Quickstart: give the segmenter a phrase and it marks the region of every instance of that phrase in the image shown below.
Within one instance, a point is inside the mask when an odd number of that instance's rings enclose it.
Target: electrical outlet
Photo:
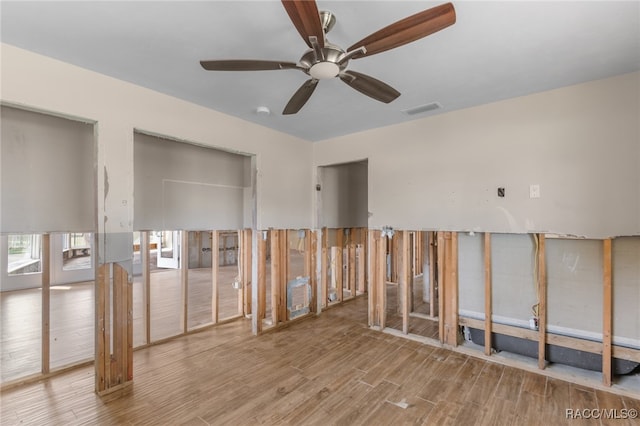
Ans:
[[[530,198],[540,198],[541,195],[540,190],[540,185],[536,184],[532,184],[531,186],[530,184]]]

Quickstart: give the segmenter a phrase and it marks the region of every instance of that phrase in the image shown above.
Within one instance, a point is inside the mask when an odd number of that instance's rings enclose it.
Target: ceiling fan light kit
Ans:
[[[283,110],[284,115],[297,113],[306,103],[315,89],[319,81],[338,77],[345,83],[354,89],[380,102],[388,103],[400,96],[400,92],[383,82],[367,75],[346,69],[349,61],[389,50],[412,42],[441,30],[455,23],[456,19],[455,10],[452,4],[448,3],[425,10],[398,21],[366,37],[345,50],[327,41],[326,34],[334,27],[336,20],[335,15],[328,11],[319,11],[315,1],[293,0],[282,0],[283,5],[292,22],[309,48],[303,54],[298,63],[266,60],[206,60],[200,61],[201,66],[207,71],[249,71],[295,69],[302,71],[311,77],[296,91]]]

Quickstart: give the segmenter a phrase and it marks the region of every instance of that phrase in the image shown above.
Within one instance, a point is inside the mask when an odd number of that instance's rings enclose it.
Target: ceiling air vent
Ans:
[[[403,110],[401,111],[409,116],[423,113],[435,110],[442,108],[441,104],[437,102],[433,102],[431,103],[430,103],[411,108]]]

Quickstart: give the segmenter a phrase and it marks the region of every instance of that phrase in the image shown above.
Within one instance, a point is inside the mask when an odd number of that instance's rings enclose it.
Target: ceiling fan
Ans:
[[[248,71],[294,69],[301,70],[311,77],[296,91],[283,110],[283,114],[295,114],[302,108],[311,96],[320,80],[338,77],[352,88],[378,101],[389,103],[399,96],[400,92],[385,83],[370,76],[346,69],[350,60],[372,55],[404,45],[439,31],[455,23],[456,17],[453,5],[448,3],[428,9],[403,19],[377,31],[354,44],[345,50],[327,41],[326,35],[335,24],[336,18],[331,12],[319,11],[315,1],[297,0],[282,0],[283,5],[292,22],[309,48],[297,63],[292,62],[261,60],[204,60],[199,62],[206,71]]]

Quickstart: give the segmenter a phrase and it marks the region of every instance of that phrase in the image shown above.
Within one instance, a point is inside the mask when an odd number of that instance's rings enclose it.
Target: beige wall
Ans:
[[[105,261],[115,261],[130,257],[125,249],[133,227],[133,129],[199,144],[257,156],[257,224],[259,228],[302,228],[311,226],[312,189],[312,144],[306,141],[137,86],[8,45],[1,44],[1,96],[4,103],[68,117],[78,117],[84,120],[97,122],[98,215],[99,231],[113,238],[101,252]],[[105,176],[108,176],[108,191],[105,191]]]
[[[600,238],[610,236],[640,234],[640,72],[620,76],[499,102],[324,141],[314,144],[314,162],[316,166],[369,158],[369,226],[378,228],[387,225],[403,229],[484,230],[495,232],[551,232]],[[541,199],[529,199],[529,184],[540,184]],[[497,187],[506,187],[506,198],[497,198]]]
[[[134,85],[16,48],[2,43],[2,102],[96,122],[98,183],[98,219],[100,231],[108,234],[131,233],[133,220],[133,129],[149,133],[257,156],[258,193],[257,198],[258,228],[299,228],[312,226],[315,165],[326,165],[368,159],[368,202],[371,227],[391,226],[408,229],[442,229],[505,232],[552,232],[593,237],[640,234],[640,73],[634,73],[440,115],[312,144],[303,140]],[[541,185],[541,199],[529,199],[529,184]],[[496,187],[506,187],[506,198],[497,198]],[[105,191],[105,175],[109,190]]]

